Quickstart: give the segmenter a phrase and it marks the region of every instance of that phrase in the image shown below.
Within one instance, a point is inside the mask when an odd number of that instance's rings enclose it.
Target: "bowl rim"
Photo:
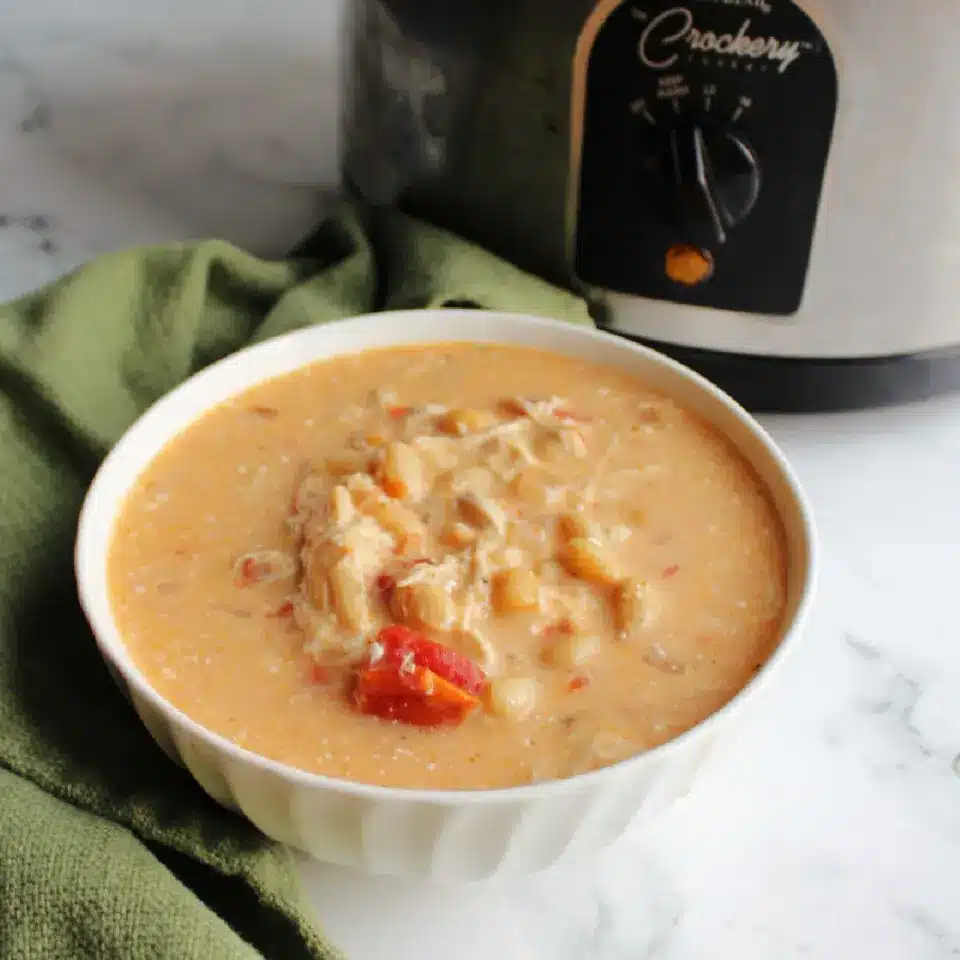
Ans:
[[[154,402],[128,427],[103,460],[86,493],[79,516],[74,553],[75,575],[80,603],[102,658],[119,673],[135,694],[148,702],[172,727],[191,736],[233,762],[248,765],[298,787],[335,792],[369,800],[449,806],[495,805],[547,798],[582,790],[600,781],[653,764],[706,737],[766,684],[796,645],[812,606],[819,567],[819,549],[813,514],[805,492],[790,463],[764,427],[734,399],[697,372],[647,346],[591,326],[525,313],[468,309],[429,308],[368,313],[312,325],[249,345],[201,369]],[[530,327],[563,329],[566,335],[607,342],[622,351],[639,356],[689,382],[710,401],[726,409],[761,447],[786,485],[799,517],[804,561],[798,574],[801,584],[792,619],[784,625],[780,642],[751,679],[723,706],[669,741],[597,770],[532,784],[478,789],[391,787],[315,773],[272,759],[241,746],[192,719],[154,689],[128,652],[111,612],[103,618],[91,598],[107,561],[108,550],[94,554],[89,545],[105,521],[112,531],[126,498],[122,496],[107,512],[110,520],[103,521],[97,508],[102,491],[124,453],[178,397],[254,355],[285,347],[316,336],[317,329],[330,330],[364,324],[386,328],[384,340],[360,350],[304,355],[302,367],[374,349],[445,342],[442,337],[398,341],[390,337],[390,326],[439,316],[455,321],[456,316],[468,316],[475,322],[486,317]],[[270,373],[246,380],[228,395],[234,397],[283,374]],[[450,337],[448,342],[518,346],[509,340]],[[199,405],[189,420],[180,422],[181,431],[226,400]],[[152,451],[138,471],[138,477],[177,433],[150,445]],[[113,647],[126,654],[130,664],[120,661]]]

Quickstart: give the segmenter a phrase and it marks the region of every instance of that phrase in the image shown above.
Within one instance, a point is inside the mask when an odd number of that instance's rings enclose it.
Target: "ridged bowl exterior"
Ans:
[[[650,819],[688,791],[712,744],[703,742],[657,762],[635,766],[621,765],[585,786],[554,794],[463,805],[449,794],[430,802],[397,798],[362,797],[290,782],[284,775],[229,757],[186,729],[177,729],[155,705],[128,688],[134,708],[155,740],[170,757],[187,768],[204,790],[222,805],[242,813],[265,834],[321,860],[380,874],[421,875],[444,880],[468,881],[540,871],[565,858],[590,855],[615,841],[635,818]]]
[[[594,331],[532,318],[472,311],[413,311],[400,314],[381,314],[302,331],[242,352],[202,373],[157,404],[132,427],[101,468],[84,505],[77,542],[77,577],[83,606],[111,672],[154,739],[170,757],[187,768],[204,790],[218,802],[243,814],[265,834],[317,858],[374,873],[425,876],[447,880],[473,880],[539,871],[563,859],[591,855],[616,840],[633,820],[648,821],[687,792],[713,748],[728,735],[800,629],[812,594],[815,560],[813,525],[799,486],[781,455],[755,422],[724,395],[692,373],[653,352]],[[110,608],[106,564],[116,511],[139,474],[170,439],[208,408],[262,380],[324,358],[376,346],[456,339],[537,346],[627,368],[713,422],[739,447],[766,481],[784,522],[790,558],[787,619],[780,647],[752,684],[721,711],[669,744],[608,768],[571,779],[509,789],[455,792],[393,789],[339,781],[300,771],[258,756],[199,726],[157,694],[147,683],[125,649]]]

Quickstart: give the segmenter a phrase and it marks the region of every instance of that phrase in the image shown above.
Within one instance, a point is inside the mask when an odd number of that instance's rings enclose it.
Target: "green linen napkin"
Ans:
[[[0,308],[0,958],[197,960],[211,958],[331,958],[339,956],[302,911],[290,853],[209,799],[191,778],[160,752],[107,676],[76,599],[71,552],[79,506],[98,463],[117,438],[148,405],[196,370],[238,348],[293,329],[378,309],[474,305],[590,322],[584,303],[441,231],[396,213],[368,219],[345,207],[286,261],[264,261],[216,240],[141,249],[106,256],[34,294]]]

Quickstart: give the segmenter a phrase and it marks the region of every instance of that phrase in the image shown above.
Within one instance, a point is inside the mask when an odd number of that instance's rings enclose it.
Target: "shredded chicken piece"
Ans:
[[[531,450],[528,444],[521,437],[513,436],[506,436],[508,437],[499,438],[507,451],[514,455],[522,464],[531,465],[537,465],[540,461]]]
[[[514,420],[500,423],[490,429],[467,435],[458,439],[468,449],[481,449],[491,438],[501,438],[524,433],[529,431],[529,424],[522,420]]]
[[[474,642],[479,653],[480,664],[488,677],[495,676],[499,668],[499,658],[496,648],[483,634],[479,629],[472,626],[459,628],[462,635]]]
[[[380,569],[386,556],[393,550],[396,541],[394,537],[384,529],[370,516],[360,515],[344,528],[331,531],[329,538],[331,542],[348,554],[363,576],[367,576]]]
[[[449,556],[440,563],[416,563],[409,574],[397,582],[398,587],[424,582],[440,585],[445,590],[454,590],[459,584],[463,576],[465,564],[464,560],[458,556]]]
[[[360,662],[366,654],[368,643],[366,634],[344,634],[337,620],[331,615],[317,616],[305,611],[305,606],[296,606],[298,624],[309,639],[304,645],[304,652],[318,664],[331,667],[350,666]]]
[[[470,579],[464,591],[464,602],[460,620],[460,632],[475,643],[479,651],[483,668],[489,677],[499,670],[499,658],[498,651],[476,626],[474,620],[480,615],[486,614],[490,609],[492,567],[488,556],[490,544],[482,541],[469,552],[468,559]]]
[[[314,510],[321,505],[326,496],[329,485],[329,481],[326,475],[310,471],[300,482],[295,493],[295,512],[300,515]]]
[[[571,421],[557,416],[556,411],[566,405],[566,401],[559,397],[553,397],[548,400],[542,401],[533,401],[523,398],[516,398],[516,402],[528,417],[542,427],[553,430],[559,430],[576,429],[577,425]]]
[[[476,497],[488,497],[493,493],[495,479],[492,473],[484,467],[477,466],[468,468],[459,474],[454,476],[452,482],[452,492],[456,495],[472,495]]]
[[[465,520],[477,527],[492,527],[500,537],[504,535],[506,529],[507,519],[503,509],[498,502],[490,498],[469,493],[459,498],[458,503]]]
[[[457,438],[442,436],[417,436],[411,442],[431,463],[436,470],[448,470],[456,467],[459,462],[458,443]]]
[[[577,431],[564,431],[561,436],[564,449],[569,453],[579,459],[585,459],[588,455],[588,449],[582,435]]]

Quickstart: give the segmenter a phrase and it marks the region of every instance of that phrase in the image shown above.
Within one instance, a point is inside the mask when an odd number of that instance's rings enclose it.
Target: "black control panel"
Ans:
[[[573,261],[578,280],[589,287],[686,304],[753,313],[789,315],[800,309],[837,107],[837,74],[833,55],[816,23],[791,0],[629,0],[618,5],[599,3],[585,29],[578,54],[574,159]],[[671,251],[696,250],[711,266],[686,282],[670,272]]]

